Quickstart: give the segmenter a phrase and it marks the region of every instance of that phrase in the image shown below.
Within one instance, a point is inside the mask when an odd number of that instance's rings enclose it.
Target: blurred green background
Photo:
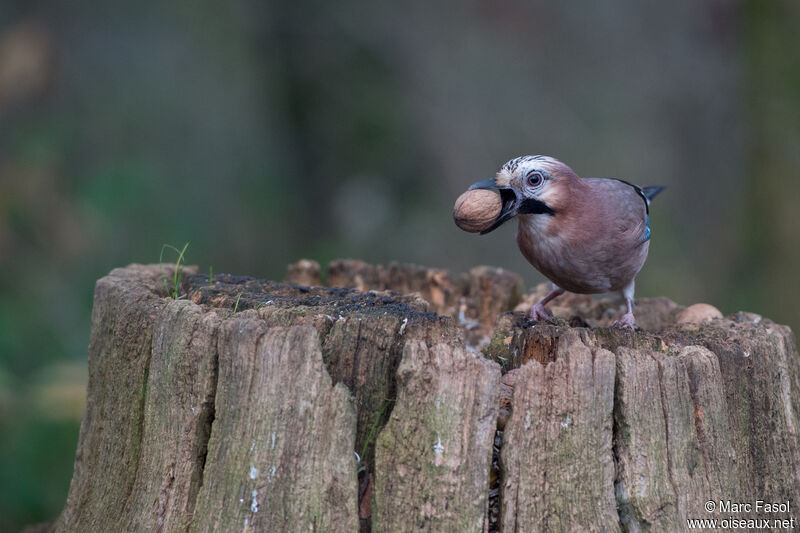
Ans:
[[[557,156],[584,176],[616,176],[643,185],[669,186],[653,205],[651,254],[638,282],[638,296],[664,295],[684,304],[707,301],[729,313],[743,308],[794,326],[800,325],[799,295],[800,239],[796,212],[800,193],[800,4],[794,0],[724,0],[671,2],[628,0],[557,2],[506,0],[383,3],[358,0],[121,2],[2,0],[0,16],[0,531],[14,531],[24,524],[54,518],[66,497],[84,402],[86,352],[94,281],[115,267],[134,262],[157,262],[162,243],[190,244],[187,261],[206,269],[280,279],[287,263],[306,256],[324,263],[338,256],[376,262],[412,262],[461,271],[479,263],[497,265],[522,273],[530,285],[541,280],[516,250],[513,223],[484,238],[462,233],[451,222],[452,201],[473,181],[490,177],[504,161],[527,152]]]

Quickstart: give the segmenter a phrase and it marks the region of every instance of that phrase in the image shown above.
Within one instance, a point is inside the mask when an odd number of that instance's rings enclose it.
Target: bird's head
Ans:
[[[501,167],[495,177],[475,183],[469,188],[495,190],[501,195],[502,209],[494,224],[480,234],[487,234],[517,215],[538,215],[552,217],[566,201],[570,182],[579,179],[571,168],[555,158],[539,155],[526,155],[510,160]]]

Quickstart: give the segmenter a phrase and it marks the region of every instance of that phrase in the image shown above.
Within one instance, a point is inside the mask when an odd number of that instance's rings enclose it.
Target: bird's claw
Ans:
[[[529,317],[529,323],[536,323],[541,321],[545,321],[552,324],[554,322],[553,317],[552,311],[543,305],[539,303],[533,305],[530,312]]]
[[[634,332],[635,328],[635,319],[633,313],[626,313],[621,319],[613,321],[611,325],[612,327],[629,329]]]

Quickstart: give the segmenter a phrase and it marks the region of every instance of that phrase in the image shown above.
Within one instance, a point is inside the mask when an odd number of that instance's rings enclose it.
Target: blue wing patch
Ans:
[[[650,215],[646,215],[646,228],[640,242],[641,245],[651,239],[651,232],[649,216]]]

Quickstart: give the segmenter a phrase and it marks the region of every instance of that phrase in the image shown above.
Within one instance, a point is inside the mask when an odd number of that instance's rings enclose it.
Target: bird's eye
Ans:
[[[544,179],[541,173],[537,172],[533,172],[527,175],[526,182],[529,187],[538,187],[543,183]]]

